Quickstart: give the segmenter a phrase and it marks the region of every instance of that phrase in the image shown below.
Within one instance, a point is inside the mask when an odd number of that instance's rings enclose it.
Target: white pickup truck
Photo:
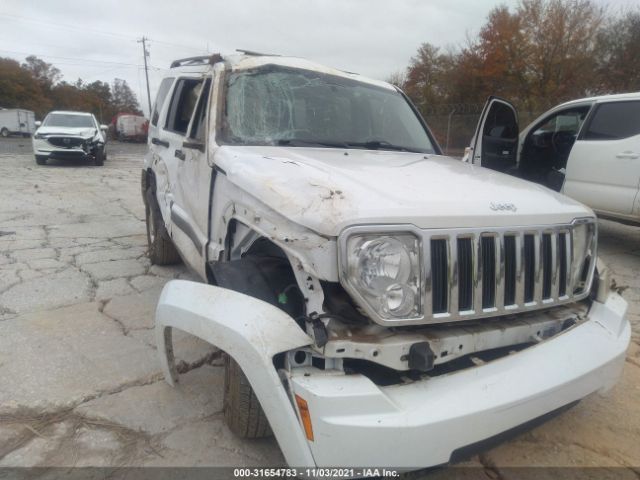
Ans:
[[[175,61],[159,89],[149,128],[149,147],[142,173],[150,258],[157,265],[182,260],[202,278],[202,283],[173,280],[164,287],[156,312],[156,341],[167,382],[177,382],[170,331],[175,327],[206,340],[226,353],[225,418],[232,431],[247,438],[274,434],[288,464],[306,476],[317,476],[313,468],[382,466],[410,470],[448,463],[487,440],[555,412],[595,392],[607,391],[621,374],[630,333],[625,301],[611,290],[606,270],[597,260],[597,223],[592,211],[576,201],[535,184],[444,156],[416,108],[401,91],[389,84],[295,58],[243,52],[239,55],[199,57]]]
[[[516,109],[511,103],[496,97],[489,97],[471,145],[466,152],[464,161],[511,174],[546,186],[569,196],[592,208],[601,217],[636,225],[640,224],[640,92],[584,98],[560,104],[541,115],[518,134],[518,121]]]

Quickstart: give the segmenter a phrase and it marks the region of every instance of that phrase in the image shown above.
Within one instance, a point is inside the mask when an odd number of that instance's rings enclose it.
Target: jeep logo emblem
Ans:
[[[515,212],[517,211],[517,207],[512,203],[507,203],[491,202],[490,205],[491,210],[498,211],[510,211]]]
[[[70,144],[70,139],[68,138],[64,138],[63,141],[63,143],[67,145]]]

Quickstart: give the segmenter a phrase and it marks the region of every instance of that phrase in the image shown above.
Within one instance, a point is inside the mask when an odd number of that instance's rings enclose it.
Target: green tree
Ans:
[[[39,82],[42,87],[45,91],[50,90],[62,77],[60,70],[52,65],[33,55],[27,56],[22,66],[22,67],[29,71],[34,79]]]
[[[98,119],[103,123],[109,123],[113,117],[117,112],[113,105],[110,83],[99,81],[95,81],[85,85],[84,88],[85,93],[92,98],[92,102],[94,106],[94,111]]]
[[[40,119],[48,112],[52,105],[51,101],[42,90],[41,84],[32,77],[31,72],[21,66],[17,61],[7,58],[0,58],[0,107],[7,108],[22,108],[34,111]]]
[[[141,113],[137,99],[134,93],[125,80],[115,78],[112,87],[112,105],[118,112]]]
[[[605,11],[590,0],[522,0],[516,12],[520,19],[522,36],[527,45],[524,51],[525,80],[527,89],[526,103],[532,108],[545,108],[562,101],[577,98],[592,93],[595,82],[593,73],[596,66],[596,38],[605,18]]]
[[[430,105],[443,102],[446,97],[445,85],[446,71],[448,64],[446,55],[441,53],[439,48],[429,43],[424,43],[418,49],[417,53],[412,59],[407,71],[405,86],[407,93],[418,106],[423,110],[427,109]]]
[[[84,93],[82,89],[78,88],[77,84],[71,84],[65,81],[61,81],[51,89],[51,95],[55,110],[86,111],[90,111],[93,113],[88,97]]]
[[[407,76],[405,70],[399,70],[389,75],[385,80],[387,82],[391,84],[396,86],[401,89],[405,89],[407,81]]]
[[[600,31],[597,38],[597,71],[599,82],[598,91],[604,93],[640,91],[640,9],[627,12],[618,17],[610,19]]]
[[[419,47],[407,70],[406,92],[425,113],[438,104],[454,105],[483,103],[490,94],[498,95],[514,101],[518,107],[531,111],[539,111],[562,101],[592,93],[601,85],[595,73],[598,64],[597,39],[605,18],[605,11],[590,0],[522,0],[513,11],[505,6],[494,7],[476,38],[469,38],[465,46],[444,53],[434,45],[424,44]],[[635,78],[640,58],[637,28],[639,24],[630,19],[625,22],[612,24],[608,36],[603,35],[600,44],[616,45],[616,55],[603,56],[608,60],[601,65],[604,72],[616,58],[620,75]],[[602,47],[608,51],[613,51],[612,47]],[[634,61],[625,63],[632,56]]]
[[[500,6],[493,9],[490,13],[487,21],[480,31],[477,41],[469,47],[467,54],[474,57],[468,65],[470,72],[477,77],[477,92],[484,96],[491,94],[509,98],[515,101],[522,101],[527,99],[530,89],[528,80],[529,66],[527,62],[531,60],[528,54],[531,50],[531,46],[525,30],[521,15],[519,11],[513,13],[505,6]]]

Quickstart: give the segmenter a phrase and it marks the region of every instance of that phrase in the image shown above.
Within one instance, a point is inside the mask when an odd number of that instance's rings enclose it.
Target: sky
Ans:
[[[218,52],[230,54],[239,49],[304,57],[327,65],[380,79],[405,68],[421,43],[428,42],[444,48],[455,48],[477,34],[491,9],[502,3],[514,8],[518,0],[165,0],[142,1],[138,0],[83,1],[78,0],[0,0],[0,55],[22,61],[31,53],[58,67],[66,81],[74,82],[79,78],[87,82],[98,80],[112,82],[114,78],[125,79],[135,92],[144,112],[148,112],[142,49],[139,39],[143,36],[149,38],[149,77],[152,102],[163,75],[173,59]],[[596,0],[613,10],[636,6],[639,0]]]

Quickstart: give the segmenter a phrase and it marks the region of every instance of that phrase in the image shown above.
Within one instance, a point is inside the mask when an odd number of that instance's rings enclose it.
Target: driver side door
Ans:
[[[506,172],[516,167],[519,128],[516,109],[511,103],[498,97],[490,96],[487,101],[481,114],[469,151],[465,156],[465,161],[502,172]]]
[[[523,134],[523,139],[519,156],[519,168],[520,176],[548,187],[556,191],[561,191],[564,183],[567,164],[567,160],[586,117],[591,107],[591,103],[586,105],[578,105],[552,110],[526,128]]]

